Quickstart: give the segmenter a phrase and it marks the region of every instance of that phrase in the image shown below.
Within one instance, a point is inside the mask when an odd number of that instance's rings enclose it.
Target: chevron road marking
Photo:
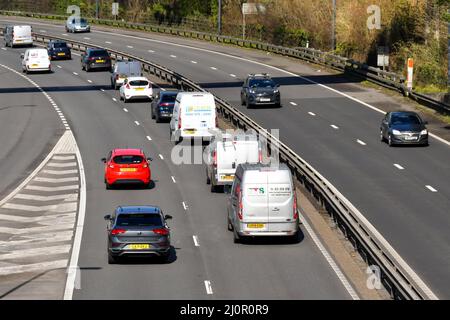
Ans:
[[[19,273],[38,271],[42,272],[43,271],[47,270],[65,268],[67,265],[68,260],[67,259],[63,259],[63,260],[52,261],[48,262],[44,262],[32,264],[24,265],[18,265],[14,266],[2,267],[0,269],[0,275],[5,275]]]
[[[78,174],[78,170],[74,169],[72,170],[43,170],[42,172],[44,173],[58,175],[74,174]]]
[[[36,177],[33,181],[41,182],[54,183],[73,182],[78,182],[79,180],[78,176],[74,177],[64,178],[52,178]]]
[[[29,257],[54,255],[66,253],[70,252],[71,244],[67,244],[63,245],[46,247],[34,248],[30,249],[16,250],[4,254],[0,254],[0,260],[13,259],[17,259]]]
[[[24,188],[29,190],[46,191],[50,192],[59,191],[76,190],[80,189],[78,185],[72,185],[56,187],[47,187],[35,185],[28,185]]]
[[[77,202],[67,202],[69,203],[64,203],[56,205],[38,206],[26,205],[20,204],[6,203],[6,204],[2,206],[2,208],[9,209],[20,210],[24,211],[39,212],[45,211],[60,212],[60,213],[76,211],[77,209]]]
[[[60,168],[67,167],[76,167],[76,162],[59,163],[55,162],[49,162],[47,165],[47,166],[52,167],[62,167]]]
[[[21,194],[17,194],[12,198],[15,199],[33,200],[36,201],[52,201],[57,200],[76,201],[78,198],[78,193],[64,194],[60,195],[44,196],[33,195],[20,193]]]
[[[0,227],[0,232],[3,233],[18,235],[31,233],[38,233],[42,231],[52,231],[63,230],[72,229],[74,225],[75,224],[64,224],[62,225],[49,226],[39,227],[35,227],[18,229],[14,228],[6,227]]]

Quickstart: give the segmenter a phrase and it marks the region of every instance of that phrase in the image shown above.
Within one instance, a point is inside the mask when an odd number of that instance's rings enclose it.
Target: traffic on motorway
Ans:
[[[139,101],[148,114],[159,126],[167,128],[167,138],[177,146],[184,141],[201,140],[203,144],[205,181],[213,193],[224,192],[227,199],[226,208],[222,208],[224,212],[224,225],[229,230],[234,242],[251,244],[256,237],[284,237],[293,242],[298,241],[300,225],[299,207],[292,173],[286,165],[280,165],[275,168],[263,160],[261,143],[253,132],[230,134],[219,129],[218,112],[213,94],[203,92],[185,92],[173,89],[161,90],[148,78],[143,75],[141,63],[136,61],[113,61],[107,49],[90,48],[81,54],[80,69],[87,72],[96,70],[104,71],[119,100],[125,103]],[[164,263],[168,263],[172,236],[177,230],[171,230],[166,220],[172,219],[158,203],[144,205],[138,203],[131,205],[120,205],[104,217],[106,221],[108,264],[137,257],[157,257]],[[109,192],[113,189],[123,189],[130,193],[146,190],[152,193],[155,189],[152,179],[152,160],[143,146],[123,147],[116,145],[102,161],[104,165],[104,183]],[[23,73],[58,72],[51,65],[57,60],[72,60],[73,56],[69,46],[62,40],[51,40],[45,49],[34,45],[27,40],[32,31],[31,27],[26,25],[9,25],[4,30],[5,46],[18,47],[31,46],[22,53],[20,61]],[[388,113],[380,119],[379,132],[370,133],[377,139],[391,147],[402,144],[423,147],[429,146],[427,123],[416,112],[397,110]],[[258,107],[272,106],[276,108],[287,108],[281,101],[280,85],[266,72],[248,74],[236,98],[248,109],[259,113]],[[88,26],[81,25],[68,32],[90,31]],[[394,148],[407,154],[411,148]]]

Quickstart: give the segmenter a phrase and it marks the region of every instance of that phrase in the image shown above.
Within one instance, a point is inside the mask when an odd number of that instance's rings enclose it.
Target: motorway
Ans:
[[[74,291],[74,299],[351,299],[349,294],[308,234],[302,234],[300,243],[295,244],[261,241],[253,245],[232,243],[232,234],[226,228],[225,194],[211,194],[205,182],[205,174],[203,165],[174,165],[170,160],[170,154],[173,144],[168,138],[168,124],[157,124],[150,118],[149,103],[134,103],[124,104],[118,101],[118,92],[109,89],[109,72],[81,72],[78,56],[71,61],[53,62],[53,74],[34,74],[29,76],[50,95],[62,110],[70,125],[77,140],[83,159],[87,184],[87,198],[86,217],[79,260],[81,272],[81,289]],[[169,224],[172,230],[172,240],[173,248],[169,265],[138,260],[116,265],[107,265],[105,222],[102,217],[117,206],[131,204],[156,204],[175,217]],[[103,181],[103,164],[100,160],[113,147],[141,147],[154,159],[151,165],[155,185],[150,190],[130,189],[106,190]],[[0,63],[19,70],[19,55],[24,49],[9,49],[0,51]],[[20,92],[26,86],[18,81],[13,91]]]

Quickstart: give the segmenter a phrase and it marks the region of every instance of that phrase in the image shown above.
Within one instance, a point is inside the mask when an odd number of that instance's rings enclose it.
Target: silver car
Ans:
[[[90,32],[90,26],[88,22],[85,18],[71,18],[66,21],[66,27],[65,25],[66,32],[73,32],[71,33],[80,32]]]

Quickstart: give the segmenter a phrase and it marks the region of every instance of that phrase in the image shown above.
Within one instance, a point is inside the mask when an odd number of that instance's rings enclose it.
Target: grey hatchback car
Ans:
[[[281,99],[279,87],[268,74],[264,73],[262,74],[250,74],[244,82],[243,86],[241,90],[241,104],[245,105],[249,108],[254,105],[273,105],[277,107],[281,107]]]
[[[105,215],[104,219],[107,221],[107,237],[108,263],[111,264],[117,263],[119,258],[123,257],[138,256],[156,256],[160,258],[165,262],[169,259],[171,245],[170,242],[170,229],[165,221],[173,218],[169,215],[164,215],[160,207],[148,205],[148,206],[118,206],[112,215]]]

